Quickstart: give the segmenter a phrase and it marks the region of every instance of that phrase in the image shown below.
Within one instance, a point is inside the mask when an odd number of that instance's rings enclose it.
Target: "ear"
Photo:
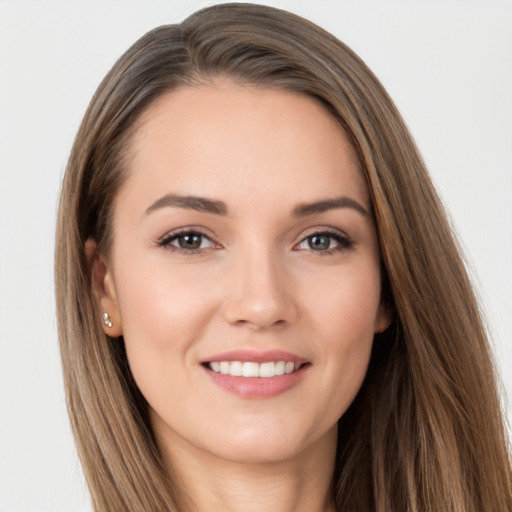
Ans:
[[[98,302],[101,306],[101,316],[98,320],[101,324],[104,331],[108,336],[117,337],[122,335],[122,328],[121,317],[112,272],[106,260],[97,250],[97,243],[92,239],[88,239],[85,244],[86,257],[91,268],[92,290]],[[105,322],[103,316],[106,312],[109,316]]]
[[[377,334],[384,332],[390,325],[392,321],[392,314],[389,307],[387,301],[381,299],[377,312],[374,331]]]

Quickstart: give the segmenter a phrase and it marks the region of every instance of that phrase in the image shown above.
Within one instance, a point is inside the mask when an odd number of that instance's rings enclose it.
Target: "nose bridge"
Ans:
[[[226,307],[226,316],[231,323],[242,323],[247,324],[257,329],[261,329],[292,322],[296,319],[297,309],[291,290],[285,259],[280,255],[275,247],[254,242],[244,246],[244,248],[239,250],[236,260],[232,262],[233,294],[229,298]]]

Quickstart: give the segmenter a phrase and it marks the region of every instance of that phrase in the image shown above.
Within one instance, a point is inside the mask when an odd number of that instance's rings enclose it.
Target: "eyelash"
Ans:
[[[190,255],[203,253],[205,250],[205,248],[192,249],[187,249],[177,246],[171,245],[171,242],[177,240],[181,237],[187,236],[192,236],[196,235],[209,240],[215,245],[219,245],[214,243],[210,237],[200,230],[196,229],[184,228],[169,233],[157,241],[157,245],[164,248],[178,253]]]
[[[188,236],[197,236],[208,239],[214,245],[218,245],[206,234],[200,230],[185,228],[168,233],[156,242],[158,246],[179,253],[189,255],[201,254],[210,248],[206,248],[186,249],[171,244],[181,237]],[[326,229],[311,232],[304,237],[295,248],[306,242],[310,238],[316,236],[325,236],[334,240],[338,245],[330,249],[316,251],[310,248],[309,251],[316,256],[327,256],[346,251],[351,249],[354,245],[353,239],[342,233],[337,231]]]
[[[329,249],[316,251],[312,249],[309,249],[312,254],[320,257],[332,255],[352,249],[354,245],[354,241],[350,237],[343,233],[338,231],[326,229],[316,230],[306,235],[296,247],[306,242],[310,238],[316,236],[327,236],[327,237],[335,240],[338,245]]]

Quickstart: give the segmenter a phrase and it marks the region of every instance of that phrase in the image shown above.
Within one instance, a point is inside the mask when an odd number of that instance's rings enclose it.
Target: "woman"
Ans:
[[[488,344],[472,289],[444,213],[417,150],[394,105],[369,69],[343,44],[313,24],[284,11],[248,4],[225,4],[199,11],[179,25],[156,28],[134,44],[109,72],[93,98],[76,139],[64,181],[59,212],[56,255],[56,276],[61,346],[71,420],[95,510],[288,510],[503,511],[512,509],[510,464]]]

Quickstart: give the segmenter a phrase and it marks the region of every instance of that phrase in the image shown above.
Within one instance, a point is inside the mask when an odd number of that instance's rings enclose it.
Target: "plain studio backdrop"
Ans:
[[[198,8],[216,3],[190,0],[168,1],[37,2],[0,0],[0,512],[77,512],[91,509],[67,420],[57,340],[53,284],[53,253],[56,206],[61,178],[79,122],[96,87],[117,58],[143,33],[158,25],[178,22]],[[506,370],[512,367],[512,16],[512,2],[504,0],[416,1],[306,0],[261,2],[293,11],[321,25],[352,47],[379,77],[399,107],[418,144],[449,211],[468,257],[468,264],[488,318],[496,356],[504,381],[504,399],[511,419],[512,374]]]

